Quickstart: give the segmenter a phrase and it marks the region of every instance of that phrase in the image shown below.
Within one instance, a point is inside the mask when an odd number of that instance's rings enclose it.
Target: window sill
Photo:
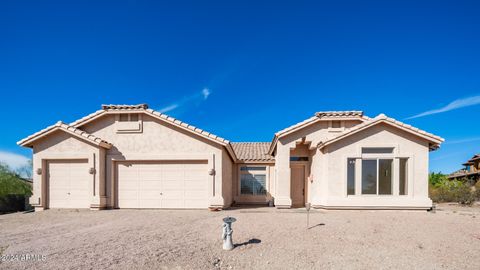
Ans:
[[[143,129],[142,131],[143,124],[139,121],[137,122],[117,122],[116,129],[117,133],[142,133]]]
[[[408,195],[381,195],[369,194],[365,194],[363,195],[348,195],[345,197],[350,198],[363,198],[361,197],[368,198],[377,198],[394,197],[408,197]]]

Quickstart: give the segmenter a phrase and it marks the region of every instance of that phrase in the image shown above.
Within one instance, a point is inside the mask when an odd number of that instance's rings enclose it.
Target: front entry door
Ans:
[[[292,207],[303,207],[305,204],[305,166],[303,165],[296,165],[291,167],[291,191]]]

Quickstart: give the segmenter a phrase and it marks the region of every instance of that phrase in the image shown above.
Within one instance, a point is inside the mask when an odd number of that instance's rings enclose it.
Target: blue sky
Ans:
[[[441,136],[447,140],[438,151],[431,153],[430,170],[451,172],[472,155],[480,152],[480,126],[478,122],[480,104],[480,1],[264,1],[168,1],[1,1],[0,6],[0,80],[2,124],[0,128],[0,157],[15,165],[31,155],[31,151],[17,146],[16,141],[59,120],[69,122],[99,109],[101,104],[126,104],[147,103],[154,108],[233,141],[269,141],[275,132],[323,110],[363,110],[369,117],[382,113]]]

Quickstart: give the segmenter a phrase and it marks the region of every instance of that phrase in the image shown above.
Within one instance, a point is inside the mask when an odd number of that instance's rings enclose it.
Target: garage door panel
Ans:
[[[164,171],[164,173],[162,175],[162,179],[166,180],[167,181],[175,181],[184,177],[184,173],[182,172]]]
[[[141,190],[160,190],[161,188],[162,183],[157,179],[156,181],[139,181],[138,185],[138,189]]]
[[[205,192],[202,190],[195,191],[193,190],[189,190],[185,191],[185,198],[188,199],[186,198],[200,199],[204,199],[205,197]]]
[[[160,199],[152,200],[148,199],[138,200],[138,207],[135,208],[161,208],[161,204]]]
[[[69,204],[67,200],[50,200],[50,204],[49,202],[51,208],[69,208]]]
[[[88,171],[89,167],[88,160],[57,160],[48,162],[49,208],[90,208],[90,184],[93,183],[92,177]]]
[[[88,192],[89,187],[87,183],[86,185],[85,182],[88,182],[89,179],[90,181],[89,177],[86,177],[86,179],[70,179],[70,187],[71,191],[77,191]],[[93,183],[93,179],[91,179],[92,184]]]
[[[162,208],[185,208],[184,200],[182,199],[164,199],[162,202]]]
[[[123,208],[207,208],[207,179],[206,161],[199,163],[184,162],[180,161],[179,163],[166,162],[150,163],[133,162],[126,166],[120,163],[118,166],[118,173],[117,177],[118,185],[118,207]],[[194,196],[193,200],[187,196]],[[136,200],[136,205],[132,202]]]
[[[160,200],[162,195],[159,193],[161,193],[160,191],[152,190],[146,190],[138,193],[143,197],[139,198],[140,199],[153,199]]]
[[[71,190],[70,191],[70,197],[73,199],[77,199],[75,200],[86,198],[84,197],[88,197],[89,193],[89,191],[87,190],[77,190],[73,189]]]
[[[167,191],[163,191],[163,193],[162,198],[165,199],[184,199],[184,195],[185,191],[183,190],[169,190]]]
[[[202,199],[195,200],[193,199],[186,199],[185,202],[185,208],[206,208],[208,207],[208,203],[207,205],[206,200]]]
[[[204,181],[185,181],[185,186],[192,190],[205,190],[206,186],[206,182]]]
[[[164,181],[162,184],[162,190],[173,190],[184,189],[184,182],[180,180],[176,180],[178,181]]]

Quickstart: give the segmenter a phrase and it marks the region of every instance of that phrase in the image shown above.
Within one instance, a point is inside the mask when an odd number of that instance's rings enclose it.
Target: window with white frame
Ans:
[[[266,195],[266,166],[241,166],[240,169],[240,195],[252,195],[256,196],[261,195]]]
[[[362,158],[347,158],[346,179],[347,195],[408,195],[408,158],[399,157],[395,157],[394,151],[394,147],[382,147],[376,148],[362,148]],[[360,166],[361,175],[356,175],[356,165]],[[395,175],[394,171],[399,171]],[[356,181],[359,181],[358,186]]]
[[[392,195],[393,193],[392,187],[393,187],[392,167],[393,161],[392,159],[362,159],[362,195]]]

